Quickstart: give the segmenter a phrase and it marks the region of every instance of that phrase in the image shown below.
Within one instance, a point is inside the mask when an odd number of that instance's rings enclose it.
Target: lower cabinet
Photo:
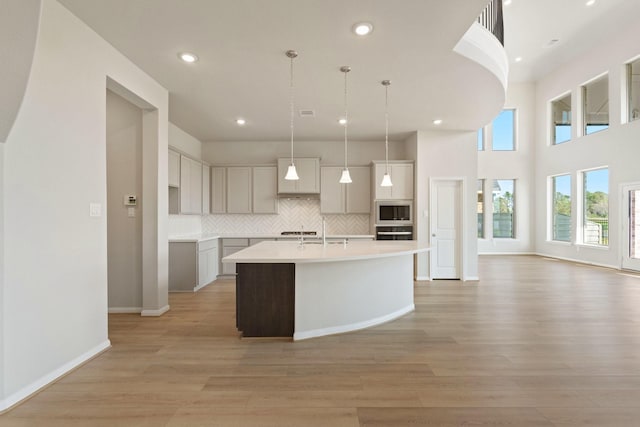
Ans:
[[[198,242],[169,242],[169,291],[196,291],[215,280],[218,274],[218,240],[215,239]]]

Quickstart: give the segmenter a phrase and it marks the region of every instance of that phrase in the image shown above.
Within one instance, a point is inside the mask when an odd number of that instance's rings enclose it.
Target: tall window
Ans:
[[[609,210],[608,195],[609,175],[608,168],[593,170],[582,172],[583,184],[582,243],[588,244],[607,246],[609,241]]]
[[[627,81],[628,95],[628,110],[629,114],[628,119],[629,122],[640,119],[640,59],[627,64],[627,75],[628,83]]]
[[[605,75],[583,86],[583,107],[584,129],[584,134],[587,135],[609,128],[609,113],[608,84],[608,76]]]
[[[552,177],[552,240],[559,241],[570,242],[571,238],[571,179],[570,174]]]
[[[503,110],[493,122],[492,127],[492,151],[511,151],[515,150],[515,110],[511,109]]]
[[[494,180],[492,193],[493,211],[493,238],[514,238],[515,236],[515,180]]]
[[[477,133],[477,147],[478,151],[483,151],[484,149],[484,128],[480,128]]]
[[[479,179],[477,182],[477,238],[485,238],[484,231],[484,179]]]
[[[551,105],[552,115],[552,134],[553,138],[552,142],[554,145],[569,141],[571,138],[571,95],[570,93],[556,100],[552,101]]]

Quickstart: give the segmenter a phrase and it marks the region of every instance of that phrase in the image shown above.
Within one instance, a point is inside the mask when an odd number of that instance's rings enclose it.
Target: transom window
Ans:
[[[515,150],[515,110],[511,109],[504,109],[492,123],[492,151],[511,151]]]
[[[556,100],[552,101],[551,105],[552,115],[552,144],[560,144],[569,141],[571,138],[572,123],[571,125],[571,95],[570,93]]]
[[[609,122],[608,75],[603,76],[582,86],[583,94],[583,108],[584,130],[584,135],[588,135],[609,128]]]
[[[627,75],[628,83],[627,81],[628,95],[628,120],[629,122],[640,119],[640,59],[627,64]]]

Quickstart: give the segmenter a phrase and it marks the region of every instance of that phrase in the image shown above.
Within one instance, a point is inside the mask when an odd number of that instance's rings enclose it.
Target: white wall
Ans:
[[[534,183],[535,145],[534,133],[535,129],[535,85],[531,83],[513,83],[508,86],[507,97],[504,109],[516,109],[516,151],[491,151],[492,131],[491,123],[485,127],[485,151],[478,151],[478,179],[485,179],[484,227],[485,231],[485,239],[478,239],[478,250],[480,254],[497,253],[534,253],[534,233],[535,229],[534,212],[534,202],[536,191]],[[494,179],[515,179],[515,205],[516,219],[515,239],[498,238],[494,239],[492,233],[492,208],[491,193],[492,185]]]
[[[136,195],[141,202],[142,198],[142,110],[111,91],[107,91],[106,141],[107,149],[107,216],[108,248],[108,306],[110,312],[141,312],[142,308],[142,202],[133,207],[124,206],[123,196],[127,195]],[[128,212],[130,208],[135,213],[135,217],[129,217]]]
[[[462,178],[464,182],[464,212],[462,216],[463,246],[462,279],[467,280],[473,280],[478,278],[476,224],[476,207],[477,153],[475,132],[418,131],[415,137],[408,140],[409,144],[415,142],[415,153],[411,148],[408,153],[416,157],[416,173],[415,232],[417,240],[421,243],[428,244],[430,240],[430,227],[429,218],[424,215],[425,211],[429,212],[430,188],[430,180],[434,178]],[[421,280],[429,278],[429,254],[417,254],[417,277]]]
[[[106,85],[108,76],[157,108],[151,115],[155,124],[146,135],[155,139],[154,145],[143,139],[144,161],[145,229],[143,234],[146,253],[144,274],[154,285],[151,309],[167,308],[167,130],[168,94],[164,89],[54,0],[44,0],[37,43],[31,73],[22,106],[4,148],[4,292],[1,311],[4,338],[4,388],[0,397],[0,410],[23,398],[110,345],[107,336],[107,226],[105,214],[106,194]],[[99,203],[102,208],[102,217],[89,217],[89,203]]]
[[[225,142],[207,142],[203,144],[202,159],[212,164],[275,164],[278,158],[285,158],[290,157],[290,141],[229,141]],[[294,143],[294,157],[321,157],[321,165],[344,165],[344,141],[319,141],[313,142],[302,141]],[[369,165],[371,161],[384,159],[384,141],[348,141],[348,165]],[[389,160],[405,160],[404,142],[389,141]]]
[[[640,170],[638,160],[640,156],[640,120],[626,124],[623,92],[625,76],[623,72],[623,65],[640,54],[640,48],[637,42],[640,37],[640,26],[634,25],[619,32],[570,63],[564,65],[538,82],[536,92],[536,152],[535,185],[537,189],[535,200],[535,218],[538,225],[535,234],[536,251],[541,254],[619,268],[621,264],[622,250],[622,220],[620,189],[621,183],[640,182]],[[610,232],[608,248],[596,248],[588,246],[547,241],[549,203],[546,189],[549,176],[569,173],[572,177],[572,220],[574,242],[577,226],[577,180],[581,169],[609,166],[609,226]],[[582,84],[605,72],[609,73],[609,95],[610,129],[579,138],[577,131],[579,126],[579,89]],[[549,104],[551,100],[568,91],[572,92],[572,140],[557,146],[549,146]]]
[[[194,137],[173,124],[174,123],[169,123],[168,131],[169,139],[168,145],[195,159],[202,160],[202,143]]]

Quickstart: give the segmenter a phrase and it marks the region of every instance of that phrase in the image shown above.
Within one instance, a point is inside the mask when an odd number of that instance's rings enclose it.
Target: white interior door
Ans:
[[[462,234],[461,227],[462,203],[461,204],[462,180],[453,180],[443,179],[432,181],[431,192],[430,216],[431,220],[431,257],[430,267],[432,279],[461,279],[461,238]]]
[[[640,271],[640,183],[628,185],[623,186],[623,191],[622,198],[623,202],[622,217],[623,228],[622,251],[622,268],[632,270]]]

